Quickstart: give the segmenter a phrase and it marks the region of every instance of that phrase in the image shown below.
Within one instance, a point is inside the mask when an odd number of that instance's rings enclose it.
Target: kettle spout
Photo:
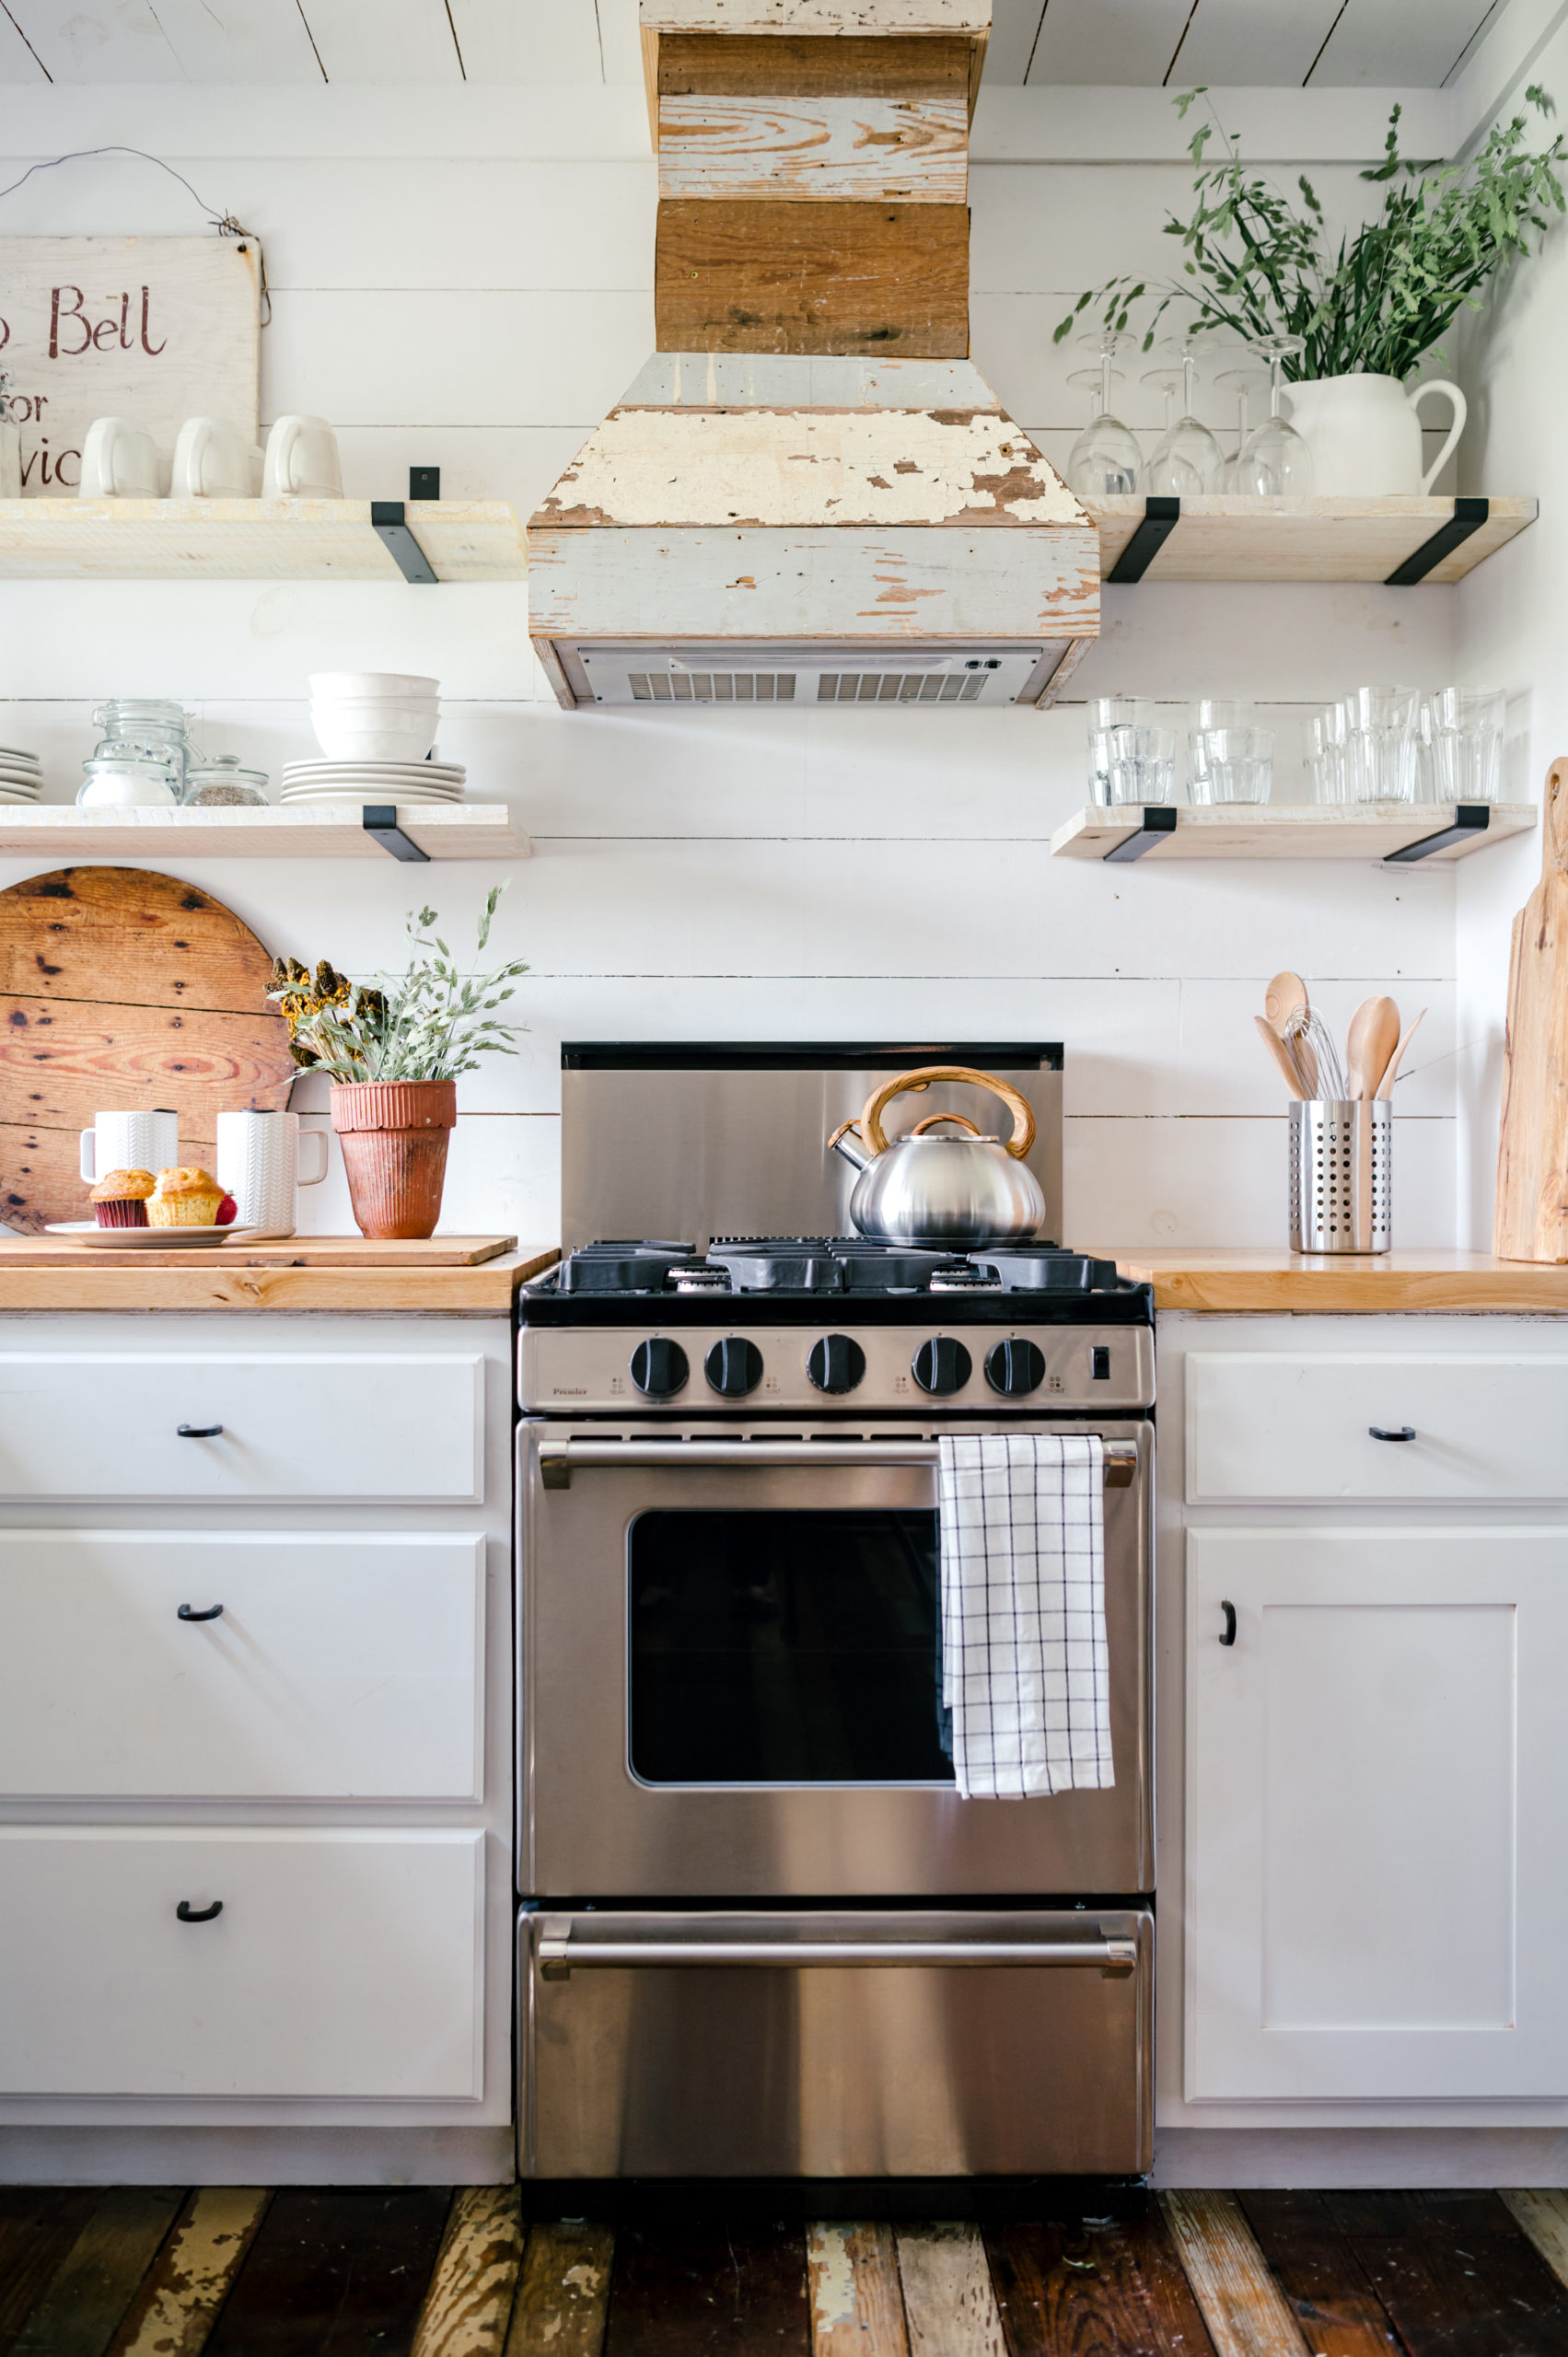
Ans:
[[[839,1153],[858,1172],[865,1171],[875,1158],[861,1142],[858,1120],[851,1120],[841,1125],[829,1141],[829,1149]]]

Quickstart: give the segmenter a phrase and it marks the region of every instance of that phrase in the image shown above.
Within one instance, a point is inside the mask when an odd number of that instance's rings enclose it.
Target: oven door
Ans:
[[[763,1425],[572,1424],[552,1421],[520,1427],[519,1877],[525,1896],[584,1899],[1127,1896],[1151,1889],[1149,1581],[1153,1427],[1136,1421],[1096,1424],[1108,1448],[1104,1558],[1115,1787],[1023,1801],[960,1800],[954,1787],[941,1711],[935,1445],[930,1432],[854,1433],[824,1424],[784,1434]],[[1061,1420],[1008,1426],[1020,1431],[1082,1430]]]
[[[519,2163],[525,2177],[849,2177],[1138,2174],[1151,2162],[1150,2036],[1152,1919],[1146,1911],[947,1910],[765,1913],[558,1912],[546,1909],[521,1918]]]

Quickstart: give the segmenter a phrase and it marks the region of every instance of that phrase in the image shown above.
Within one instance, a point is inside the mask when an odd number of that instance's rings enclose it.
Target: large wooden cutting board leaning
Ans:
[[[273,961],[246,924],[210,895],[178,878],[142,870],[94,865],[34,877],[0,894],[0,1217],[14,1228],[35,1234],[48,1222],[91,1217],[87,1188],[78,1176],[78,1135],[100,1109],[165,1107],[179,1112],[181,1159],[212,1167],[217,1110],[285,1109],[294,1074],[285,1020],[265,997]]]
[[[1493,1250],[1499,1259],[1551,1262],[1568,1261],[1568,757],[1554,762],[1547,777],[1542,822],[1542,878],[1514,922]]]

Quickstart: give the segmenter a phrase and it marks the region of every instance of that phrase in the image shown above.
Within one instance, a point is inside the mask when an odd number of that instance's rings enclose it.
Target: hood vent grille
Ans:
[[[663,672],[631,671],[627,674],[633,701],[697,704],[722,703],[767,703],[793,702],[796,687],[793,672],[675,671]]]
[[[930,672],[823,672],[819,679],[818,702],[874,702],[968,703],[980,700],[987,682],[982,673],[958,675]]]

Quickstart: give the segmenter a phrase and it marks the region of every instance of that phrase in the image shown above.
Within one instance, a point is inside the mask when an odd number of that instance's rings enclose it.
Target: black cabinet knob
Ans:
[[[817,1389],[830,1395],[848,1393],[861,1382],[865,1373],[865,1358],[862,1348],[850,1337],[835,1334],[821,1338],[811,1347],[806,1366],[809,1381]]]
[[[761,1353],[754,1343],[741,1338],[727,1337],[714,1345],[705,1357],[704,1367],[709,1386],[726,1399],[739,1399],[750,1394],[761,1380],[763,1366]]]
[[[665,1399],[679,1393],[687,1383],[691,1367],[685,1353],[679,1345],[665,1338],[655,1338],[637,1344],[630,1363],[630,1375],[637,1390],[649,1399]]]
[[[1046,1375],[1046,1361],[1043,1352],[1036,1343],[1026,1339],[1008,1338],[994,1347],[985,1358],[986,1379],[993,1389],[1006,1398],[1025,1397],[1038,1390]]]
[[[951,1395],[968,1384],[972,1371],[972,1361],[967,1349],[953,1337],[937,1336],[919,1346],[911,1368],[916,1382],[926,1394],[938,1397]]]

